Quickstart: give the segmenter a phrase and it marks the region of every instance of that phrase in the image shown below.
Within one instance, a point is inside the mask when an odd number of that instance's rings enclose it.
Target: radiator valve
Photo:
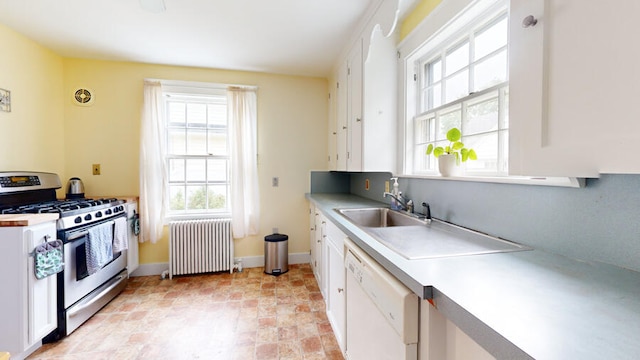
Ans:
[[[163,280],[166,279],[169,275],[169,270],[165,270],[161,273],[161,277]]]
[[[234,269],[237,269],[238,272],[242,272],[243,270],[243,265],[242,260],[243,259],[239,258],[237,260],[236,258],[234,265]]]

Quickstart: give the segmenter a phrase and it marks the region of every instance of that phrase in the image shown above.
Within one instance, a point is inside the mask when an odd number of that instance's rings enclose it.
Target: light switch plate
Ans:
[[[100,164],[93,164],[92,167],[92,174],[95,175],[101,175]]]

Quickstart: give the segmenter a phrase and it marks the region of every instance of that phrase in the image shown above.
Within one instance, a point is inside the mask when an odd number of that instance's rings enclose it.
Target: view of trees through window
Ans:
[[[202,95],[168,94],[165,101],[167,118],[167,157],[170,203],[169,210],[172,215],[220,212],[229,212],[230,166],[226,96]]]

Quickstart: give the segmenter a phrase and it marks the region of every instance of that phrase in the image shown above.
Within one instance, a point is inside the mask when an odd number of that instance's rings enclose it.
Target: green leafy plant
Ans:
[[[429,155],[433,154],[437,158],[442,155],[447,154],[453,154],[456,158],[456,163],[465,162],[468,160],[477,160],[476,151],[470,148],[466,148],[460,140],[461,138],[461,134],[460,130],[456,128],[452,128],[447,132],[446,137],[450,144],[444,147],[440,146],[436,147],[432,144],[429,144],[425,154]]]

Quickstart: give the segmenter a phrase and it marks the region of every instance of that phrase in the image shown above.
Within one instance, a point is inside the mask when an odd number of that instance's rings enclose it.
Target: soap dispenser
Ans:
[[[392,195],[390,205],[392,210],[401,210],[402,206],[397,199],[401,198],[400,197],[400,193],[399,189],[398,178],[394,177],[390,180],[394,181],[393,188],[391,193]]]

